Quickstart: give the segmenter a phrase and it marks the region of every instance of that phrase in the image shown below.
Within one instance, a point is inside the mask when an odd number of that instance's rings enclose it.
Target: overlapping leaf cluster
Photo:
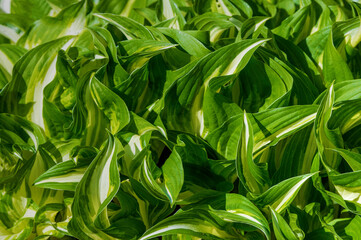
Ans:
[[[0,20],[0,239],[164,239],[168,240],[219,239],[358,239],[360,235],[361,213],[361,39],[360,2],[348,0],[137,0],[80,0],[1,0]]]

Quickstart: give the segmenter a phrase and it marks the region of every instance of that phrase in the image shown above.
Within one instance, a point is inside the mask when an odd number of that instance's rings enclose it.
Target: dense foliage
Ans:
[[[79,239],[83,240],[136,239],[194,240],[202,239],[360,239],[361,233],[361,67],[361,2],[354,0],[131,0],[0,0],[0,150],[0,239]]]

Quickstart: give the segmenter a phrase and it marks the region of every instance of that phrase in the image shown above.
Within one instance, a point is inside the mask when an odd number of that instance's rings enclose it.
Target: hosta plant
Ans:
[[[0,0],[0,239],[78,239],[82,240],[147,239],[182,240],[211,239],[360,239],[361,231],[361,2],[354,0],[110,0]]]

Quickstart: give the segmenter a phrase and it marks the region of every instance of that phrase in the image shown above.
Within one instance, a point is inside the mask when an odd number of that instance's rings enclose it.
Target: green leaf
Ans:
[[[226,203],[221,203],[221,207],[224,204],[225,209],[226,213],[220,210],[215,210],[216,214],[227,221],[231,220],[231,222],[243,223],[255,227],[261,231],[268,240],[270,237],[270,230],[267,222],[265,218],[262,214],[251,201],[245,197],[241,195],[237,194],[227,193],[225,196],[225,202]],[[218,209],[217,205],[211,205],[212,207]],[[219,204],[221,202],[215,201]]]
[[[191,35],[186,32],[168,28],[156,28],[165,35],[170,37],[175,41],[186,51],[191,55],[194,56],[201,58],[211,52],[201,43],[201,42]]]
[[[141,240],[151,239],[158,236],[162,236],[180,233],[195,236],[201,238],[226,239],[232,238],[232,235],[223,229],[224,227],[224,223],[218,223],[221,219],[207,211],[202,209],[197,210],[190,210],[185,212],[181,212],[174,215],[162,221],[148,230],[140,239]]]
[[[272,178],[274,184],[294,176],[305,174],[310,172],[314,155],[315,155],[317,150],[317,146],[314,135],[314,132],[311,125],[306,128],[299,131],[293,135],[285,139],[282,145],[275,145],[275,152],[283,151],[281,155],[274,159],[277,170]],[[307,195],[308,190],[300,193]],[[302,195],[301,199],[308,196]]]
[[[104,113],[110,121],[111,133],[115,134],[125,127],[129,123],[130,119],[128,108],[122,99],[98,80],[94,77],[92,77],[89,83],[90,87],[90,91],[94,100],[97,105]]]
[[[339,195],[346,201],[348,201],[353,202],[360,205],[361,203],[360,196],[361,198],[361,193],[359,189],[360,189],[361,183],[360,178],[361,172],[360,170],[352,172],[340,174],[334,174],[330,175],[330,179],[334,185]]]
[[[79,2],[81,0],[46,0],[53,10],[57,11],[58,12],[72,4]]]
[[[257,38],[262,30],[265,24],[270,18],[264,17],[251,17],[253,18],[249,18],[245,21],[244,22],[240,30],[240,35],[239,35],[242,39],[253,38]]]
[[[2,89],[7,83],[11,81],[13,67],[15,64],[20,58],[22,56],[26,53],[26,50],[20,47],[13,45],[6,44],[2,44],[1,46],[0,44],[0,89]]]
[[[238,148],[238,151],[236,161],[237,174],[245,188],[251,193],[257,195],[263,192],[268,187],[269,179],[267,170],[266,166],[260,166],[255,163],[253,159],[253,149],[254,141],[252,125],[245,112],[244,111],[243,124],[240,141]]]
[[[177,199],[178,195],[181,190],[183,185],[184,177],[183,168],[181,159],[177,153],[175,150],[174,154],[173,152],[162,167],[164,181],[164,185],[161,185],[163,192],[165,192],[172,206],[174,205]]]
[[[309,106],[306,105],[302,106],[294,106],[272,109],[253,114],[253,118],[251,118],[254,138],[254,144],[253,151],[256,156],[270,146],[274,145],[284,138],[294,133],[312,123],[316,116],[317,106]],[[239,138],[241,132],[242,116],[236,115],[231,118],[218,128],[206,137],[206,139],[217,151],[228,159],[235,159],[237,146]]]
[[[120,184],[120,178],[117,166],[117,154],[120,149],[120,143],[116,141],[113,136],[109,134],[108,140],[102,151],[95,158],[85,172],[83,177],[77,186],[75,192],[74,201],[72,205],[72,209],[73,217],[69,223],[68,229],[71,234],[82,239],[113,239],[112,237],[102,231],[102,229],[109,227],[110,225],[106,208],[118,191]]]
[[[154,38],[150,31],[148,29],[137,22],[131,19],[113,14],[103,13],[98,13],[93,15],[97,17],[105,20],[117,27],[129,40],[132,39],[138,39],[138,38],[142,39],[153,40]]]
[[[46,0],[33,0],[27,1],[27,4],[24,4],[23,1],[19,0],[12,0],[11,3],[10,9],[12,14],[16,14],[24,16],[33,20],[36,20],[41,18],[47,15],[51,9]]]
[[[273,228],[277,239],[284,240],[289,239],[295,240],[299,239],[297,237],[285,220],[279,213],[270,207],[270,209],[272,217]]]
[[[150,59],[145,59],[150,61],[139,68],[133,71],[127,79],[120,84],[115,87],[120,93],[120,95],[126,103],[130,111],[133,111],[138,114],[146,109],[154,107],[154,103],[163,96],[163,90],[166,80],[166,69],[164,65],[164,62],[160,56],[157,56]]]
[[[189,135],[181,134],[177,136],[177,144],[175,147],[182,160],[184,169],[184,178],[185,184],[188,184],[192,186],[198,186],[203,187],[208,189],[212,189],[225,192],[232,190],[234,180],[233,176],[224,176],[220,171],[224,169],[222,166],[221,161],[217,160],[211,161],[208,157],[209,152],[206,145],[197,138],[193,138]],[[234,165],[235,161],[233,159],[233,163],[230,167],[235,171],[235,167]],[[231,177],[231,181],[226,179]]]
[[[170,0],[161,0],[157,5],[158,19],[162,21],[162,20],[175,19],[174,23],[169,27],[171,28],[178,29],[182,29],[185,24],[185,20],[179,8],[175,2],[176,1]]]
[[[330,171],[337,168],[340,162],[340,160],[335,152],[325,149],[326,148],[333,148],[342,147],[343,143],[341,138],[340,133],[335,130],[328,129],[328,122],[330,118],[332,113],[332,109],[334,102],[334,87],[332,84],[328,90],[328,94],[324,96],[317,113],[314,125],[315,136],[318,149],[320,156],[321,161],[324,163],[327,170]]]
[[[274,33],[283,37],[297,44],[308,36],[311,32],[313,26],[313,22],[314,20],[312,14],[313,8],[312,10],[312,5],[308,5],[299,9],[297,12],[290,16],[285,19],[281,24],[281,25],[274,29],[273,28],[273,33]]]
[[[273,186],[261,195],[254,201],[257,206],[264,207],[269,206],[277,212],[280,213],[288,207],[292,202],[296,196],[303,184],[311,177],[316,173],[310,173],[312,174],[307,174],[290,178],[283,181]]]
[[[237,73],[246,65],[253,53],[265,40],[244,40],[244,41],[227,46],[216,51],[200,59],[192,69],[185,75],[175,81],[165,94],[164,103],[164,108],[161,114],[167,127],[171,129],[180,130],[202,136],[206,136],[208,132],[204,125],[203,111],[202,110],[204,93],[207,89],[210,81],[213,77],[225,76]]]
[[[358,153],[343,149],[337,148],[335,149],[330,149],[340,154],[346,161],[349,164],[353,171],[357,171],[361,170],[361,155]]]
[[[347,218],[343,219],[340,221],[335,223],[334,228],[343,239],[348,238],[356,238],[361,234],[360,230],[357,226],[361,223],[361,220],[359,216],[356,216],[352,218]]]
[[[274,108],[288,105],[290,101],[290,96],[294,81],[291,75],[278,63],[272,59],[269,59],[269,65],[262,62],[253,57],[252,57],[249,62],[239,75],[238,80],[234,84],[232,90],[232,100],[238,103],[242,108],[249,112],[255,112],[264,110],[268,108]]]
[[[54,166],[38,177],[34,182],[34,186],[53,189],[75,191],[77,185],[82,178],[88,166],[77,165],[72,161],[67,161],[58,164]]]
[[[328,38],[328,40],[326,44],[323,57],[323,61],[324,79],[326,87],[330,87],[330,86],[333,82],[337,83],[341,81],[349,80],[353,79],[352,73],[347,64],[335,48],[333,44],[332,33],[333,32],[331,32]]]
[[[63,10],[55,17],[45,17],[36,22],[29,32],[23,36],[20,42],[24,42],[25,48],[31,49],[44,43],[60,38],[64,36],[73,35],[77,35],[84,29],[86,22],[86,6],[85,1],[81,1],[81,2],[71,5]]]
[[[14,67],[12,79],[7,86],[3,89],[1,98],[2,100],[1,108],[2,112],[6,112],[19,114],[23,116],[27,115],[30,120],[42,127],[44,126],[44,121],[42,117],[43,97],[43,90],[53,79],[56,73],[55,66],[57,52],[68,42],[73,38],[71,37],[64,37],[41,45],[28,52],[16,63]]]
[[[201,15],[194,17],[189,23],[192,27],[194,24],[194,28],[198,30],[209,31],[210,31],[210,39],[209,39],[212,44],[216,43],[220,38],[226,31],[227,30],[232,28],[236,25],[229,20],[230,17],[226,15],[220,13],[212,12],[208,12]]]
[[[237,230],[237,223],[242,223],[252,227],[245,227],[244,230],[254,231],[252,226],[262,231],[266,238],[270,239],[268,223],[263,216],[248,199],[240,195],[232,194],[227,194],[222,197],[222,202],[218,201],[214,202],[222,205],[223,210],[213,209],[208,210],[195,208],[185,211],[179,211],[174,215],[160,222],[145,232],[141,239],[150,239],[159,236],[164,236],[178,233],[190,235],[201,238],[222,239],[238,239],[243,237]],[[218,207],[215,205],[211,207]]]
[[[132,72],[137,69],[143,67],[149,60],[151,58],[163,52],[176,46],[175,44],[174,44],[152,40],[148,40],[132,39],[134,40],[122,41],[121,45],[129,56],[130,57],[126,57],[127,62],[126,63],[128,72]]]
[[[151,169],[153,164],[148,164],[149,159],[144,158],[142,165],[142,169],[140,172],[140,179],[143,184],[153,195],[161,200],[168,199],[171,205],[173,207],[177,199],[178,195],[182,188],[184,180],[184,175],[182,163],[181,159],[179,155],[175,149],[169,157],[165,162],[161,168],[163,178],[162,180],[154,179]]]
[[[34,224],[34,217],[36,212],[33,206],[31,206],[30,200],[23,197],[24,189],[20,189],[10,194],[2,189],[1,192],[0,203],[0,211],[6,214],[1,214],[0,219],[0,231],[3,238],[10,239],[16,239],[23,240],[28,239],[32,231]],[[21,205],[17,204],[20,202],[24,204]]]

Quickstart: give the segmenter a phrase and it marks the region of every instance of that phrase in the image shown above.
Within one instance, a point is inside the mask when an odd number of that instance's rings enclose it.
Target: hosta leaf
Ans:
[[[191,236],[192,235],[182,234],[176,234],[172,235],[167,235],[163,237],[162,238],[166,240],[200,240],[200,238]]]
[[[331,12],[329,6],[322,1],[316,1],[317,4],[322,8],[322,12],[319,17],[316,24],[313,28],[312,32],[315,32],[319,30],[328,26],[332,25]]]
[[[335,221],[334,227],[335,229],[342,239],[349,238],[357,238],[361,232],[359,228],[357,227],[361,222],[361,220],[359,216],[356,216],[352,218],[348,218],[340,219],[340,221]]]
[[[0,89],[2,89],[7,83],[11,81],[13,67],[18,60],[22,56],[26,53],[26,50],[20,47],[12,45],[5,44],[1,44],[3,45],[0,45]]]
[[[27,166],[27,171],[25,181],[28,186],[29,184],[30,191],[30,195],[34,202],[39,206],[49,203],[58,203],[62,201],[62,197],[63,193],[61,191],[57,191],[46,189],[39,188],[33,185],[34,181],[42,174],[51,167],[55,165],[55,162],[43,148],[44,147],[39,147],[38,152],[34,156],[31,162],[31,166]]]
[[[203,45],[203,44],[194,37],[186,32],[177,30],[175,29],[163,28],[159,28],[157,29],[165,35],[170,37],[176,41],[182,48],[190,54],[197,57],[202,57],[206,55],[211,52]]]
[[[295,106],[273,109],[253,114],[253,118],[251,118],[254,138],[254,143],[253,152],[256,154],[270,146],[275,144],[284,138],[312,123],[316,116],[317,106],[308,106]],[[228,159],[235,159],[237,146],[241,130],[242,116],[238,115],[228,120],[220,127],[215,130],[205,138],[213,147]]]
[[[299,70],[288,62],[280,61],[279,59],[275,58],[275,60],[280,66],[286,70],[288,75],[290,75],[293,79],[291,97],[291,101],[296,105],[302,104],[301,105],[313,103],[317,96],[318,92],[317,88],[316,87],[308,77],[306,74]],[[275,72],[279,72],[279,67],[278,65],[278,69],[274,69],[277,71]],[[286,82],[287,85],[291,85],[290,84]],[[271,67],[273,67],[272,64]]]
[[[255,206],[254,204],[245,197],[241,195],[229,193],[225,195],[224,203],[220,202],[216,200],[213,206],[212,202],[211,205],[214,208],[219,209],[219,207],[224,208],[225,212],[218,210],[214,211],[220,216],[227,221],[242,223],[255,227],[261,231],[268,240],[270,237],[270,230],[267,222],[265,218],[261,213]]]
[[[1,187],[5,186],[8,191],[11,191],[18,188],[23,182],[24,178],[28,175],[31,170],[35,160],[36,153],[46,141],[43,131],[40,127],[24,119],[17,116],[6,114],[0,114],[0,120],[1,124],[0,131],[0,154],[1,158],[0,165],[0,174],[1,178],[0,183]],[[40,173],[35,170],[35,174],[41,174],[44,169],[39,169]],[[48,166],[54,164],[52,158]],[[31,186],[32,182],[27,185]],[[41,152],[45,154],[45,151]]]
[[[227,181],[227,177],[224,176],[218,171],[223,169],[222,168],[216,169],[213,167],[217,166],[218,160],[210,161],[208,158],[208,154],[206,150],[206,146],[199,143],[199,139],[193,139],[188,135],[184,135],[182,134],[177,136],[177,144],[175,147],[182,160],[184,169],[184,178],[185,184],[196,185],[209,189],[213,189],[226,192],[231,190],[233,188],[233,184]]]
[[[11,28],[6,26],[0,25],[0,35],[1,35],[6,38],[10,40],[10,42],[14,43],[18,42],[19,38],[20,40],[21,35],[17,33],[14,29]]]
[[[328,171],[337,168],[341,160],[338,158],[336,153],[324,148],[334,148],[341,147],[343,143],[339,133],[337,131],[329,129],[327,125],[332,113],[332,109],[334,101],[334,87],[332,84],[328,90],[328,94],[324,96],[317,113],[314,125],[315,136],[318,149],[321,159],[326,165]]]
[[[265,24],[267,20],[271,19],[270,18],[264,17],[254,17],[247,19],[243,24],[240,31],[240,35],[239,35],[242,39],[253,38],[257,38]]]
[[[284,144],[280,147],[279,151],[284,151],[275,160],[276,166],[279,166],[272,178],[274,184],[275,183],[290,178],[290,177],[304,174],[309,173],[311,168],[313,158],[316,153],[317,147],[314,136],[312,125],[306,128],[299,131],[285,140]],[[276,151],[278,150],[276,146]]]
[[[109,118],[104,114],[102,109],[100,109],[94,100],[91,91],[91,85],[87,82],[91,80],[92,76],[86,75],[83,80],[83,83],[78,85],[77,87],[79,91],[78,95],[84,97],[79,99],[80,106],[84,112],[85,122],[82,122],[83,125],[81,126],[85,131],[84,137],[82,139],[84,145],[89,146],[93,146],[99,148],[107,138],[107,130],[106,130],[109,126]],[[108,113],[111,114],[111,112]],[[74,120],[74,114],[73,117]]]
[[[361,204],[361,200],[360,199],[361,195],[360,188],[361,183],[359,179],[360,179],[361,171],[359,170],[360,171],[348,172],[350,173],[336,174],[331,174],[330,178],[340,196],[346,201],[351,201],[358,204]]]
[[[312,14],[312,5],[308,5],[300,9],[294,14],[285,19],[280,26],[274,29],[273,30],[274,33],[283,37],[297,44],[302,40],[306,38],[311,32],[313,26],[313,22],[314,20]]]
[[[246,64],[257,47],[262,44],[266,40],[244,40],[244,41],[230,45],[220,49],[215,52],[208,55],[199,60],[195,66],[185,75],[174,82],[167,92],[164,101],[165,105],[162,114],[166,124],[171,129],[182,130],[194,134],[198,134],[202,136],[206,135],[208,131],[204,126],[203,112],[202,109],[204,92],[207,91],[208,84],[211,79],[215,77],[231,75],[240,71]],[[182,118],[177,117],[182,115]]]
[[[74,4],[82,0],[46,0],[53,10],[57,11],[58,12],[63,9],[67,7],[72,4]]]
[[[164,185],[160,185],[165,193],[170,201],[172,207],[174,204],[183,185],[184,177],[183,168],[181,159],[176,151],[175,151],[173,155],[173,152],[162,167],[164,181]]]
[[[348,81],[342,81],[344,82],[334,84],[335,99],[335,103],[343,101],[348,100],[360,99],[361,97],[358,90],[359,90],[361,86],[361,82],[359,81],[350,80]],[[324,96],[328,94],[328,92],[326,89],[323,93],[321,93],[315,101],[315,103],[319,104],[322,100]]]
[[[135,40],[122,41],[121,45],[129,56],[126,63],[128,72],[132,72],[137,69],[143,67],[149,60],[151,58],[163,52],[176,46],[176,45],[170,43],[157,41],[153,40],[147,40],[133,39]]]
[[[160,199],[168,199],[172,207],[174,205],[177,199],[179,192],[181,191],[184,179],[184,175],[182,162],[180,157],[176,150],[171,153],[171,154],[165,162],[161,168],[163,176],[163,179],[159,185],[158,180],[154,179],[151,172],[150,167],[147,162],[147,158],[144,158],[141,171],[140,176],[141,181],[146,188],[156,197]]]
[[[327,194],[333,202],[335,202],[341,206],[346,210],[355,214],[360,215],[361,213],[361,205],[356,202],[345,200],[343,198],[340,194],[328,191],[326,191]],[[352,196],[352,195],[353,194],[349,195]],[[347,194],[346,195],[347,197]]]
[[[135,180],[131,179],[122,183],[122,189],[129,194],[134,197],[138,204],[137,209],[139,206],[139,213],[143,223],[146,228],[152,226],[163,219],[175,210],[169,206],[169,202],[160,200],[154,197],[144,188],[142,184]]]
[[[112,91],[100,82],[96,77],[92,77],[89,83],[90,85],[90,91],[94,100],[97,105],[104,113],[110,121],[111,133],[115,134],[118,132],[128,124],[130,119],[128,109],[126,105],[122,99]]]
[[[146,8],[137,8],[136,7],[135,12],[144,17],[147,21],[153,25],[154,25],[159,22],[159,20],[157,16],[156,11],[154,9]]]
[[[137,55],[144,56],[148,56],[150,57],[159,53],[169,48],[176,46],[176,45],[169,43],[152,40],[147,40],[133,39],[135,40],[122,41],[121,45],[129,56],[137,54]],[[141,66],[140,64],[139,67]]]
[[[194,3],[194,10],[199,14],[205,13],[210,11],[224,13],[228,15],[242,15],[240,14],[248,16],[246,17],[251,17],[252,15],[252,8],[244,1],[232,0],[230,1],[226,0],[222,0],[220,3],[216,1],[212,0],[196,0]]]
[[[0,210],[5,214],[1,214],[0,221],[0,233],[3,239],[16,239],[23,240],[28,239],[32,231],[34,224],[34,217],[36,212],[33,206],[31,206],[30,199],[24,198],[23,194],[25,190],[24,186],[11,194],[7,193],[3,190],[1,190],[0,205]]]
[[[330,25],[329,27],[324,28],[312,34],[306,38],[304,42],[300,43],[300,45],[305,52],[309,54],[309,55],[321,68],[323,65],[323,56],[324,50],[328,41],[329,40],[332,29]]]
[[[134,70],[127,79],[120,84],[114,87],[120,92],[120,95],[127,105],[129,110],[137,113],[141,112],[145,110],[145,108],[150,107],[158,99],[163,95],[163,88],[165,84],[166,80],[166,69],[164,65],[164,62],[160,56],[157,56],[150,59],[145,59],[150,61],[140,67],[136,65],[138,69]]]
[[[101,152],[95,158],[85,172],[75,191],[74,201],[72,207],[73,219],[69,222],[68,229],[71,234],[82,239],[114,239],[101,230],[110,226],[110,225],[106,208],[107,206],[116,194],[120,185],[120,178],[117,167],[117,154],[120,149],[120,143],[116,141],[112,135],[109,135],[108,141]]]
[[[229,19],[230,17],[226,15],[214,12],[208,12],[201,15],[194,17],[189,23],[190,25],[195,27],[195,29],[206,31],[210,31],[210,42],[213,43],[217,42],[225,31],[235,26],[234,25]]]
[[[137,22],[131,19],[113,14],[103,13],[102,14],[98,13],[93,15],[95,16],[105,20],[114,25],[121,30],[124,35],[130,40],[131,39],[138,39],[138,38],[142,39],[153,40],[154,38],[150,31],[148,29]]]
[[[332,83],[334,80],[336,84],[337,83],[341,81],[353,79],[352,73],[344,60],[335,48],[333,44],[332,36],[332,32],[331,32],[328,38],[328,40],[325,47],[323,58],[324,79],[326,87],[329,87]]]
[[[295,240],[299,239],[297,237],[288,224],[282,216],[276,211],[271,208],[273,207],[270,207],[270,209],[272,217],[273,229],[274,229],[276,238],[282,240],[292,240],[290,239]]]
[[[361,96],[358,95],[359,92],[358,92],[360,81],[344,81],[344,82],[337,84],[337,82],[334,86],[335,96],[335,102],[337,102],[347,100],[360,99]]]
[[[185,20],[179,8],[175,2],[176,1],[170,0],[160,0],[157,5],[158,19],[162,21],[162,20],[175,19],[174,23],[170,26],[169,25],[170,28],[179,29],[183,29],[184,23],[185,25]]]
[[[253,144],[254,146],[253,137],[253,131],[251,123],[247,116],[246,111],[243,115],[243,124],[240,141],[238,146],[238,150],[237,154],[236,161],[237,174],[245,188],[251,193],[256,195],[262,193],[267,187],[269,180],[268,174],[266,166],[260,166],[255,163],[253,159]]]
[[[236,75],[230,75],[226,76],[217,77],[213,78],[209,83],[209,87],[205,93],[203,101],[204,102],[203,109],[204,126],[210,132],[216,129],[220,126],[231,117],[242,113],[242,109],[233,102],[228,98],[219,92],[219,88],[222,88],[222,85],[226,84],[233,81]]]
[[[1,100],[2,100],[1,108],[2,112],[16,113],[22,115],[26,115],[28,112],[28,118],[42,127],[44,126],[44,121],[42,117],[43,97],[43,90],[53,79],[56,73],[55,69],[56,57],[57,52],[69,41],[73,38],[71,37],[64,37],[41,45],[28,52],[15,64],[11,81],[2,92]],[[31,111],[27,110],[31,107]]]
[[[57,214],[62,214],[66,215],[65,212],[66,204],[55,203],[51,203],[44,206],[39,209],[36,213],[35,217],[36,231],[39,236],[43,235],[56,237],[60,238],[64,237],[64,229],[61,229],[60,225],[62,224],[62,219],[56,219]]]
[[[184,212],[179,213],[162,221],[148,230],[140,239],[141,240],[151,239],[155,237],[173,234],[183,234],[192,235],[201,238],[224,239],[229,239],[236,238],[229,233],[225,230],[223,230],[224,226],[224,223],[217,223],[222,220],[218,217],[213,215],[209,212],[200,208],[199,210],[191,210]]]
[[[3,27],[9,28],[16,32],[18,32],[14,29],[7,26],[11,25],[9,26],[13,25],[14,27],[18,27],[20,30],[25,31],[31,24],[32,23],[29,19],[27,15],[12,14],[6,13],[1,13],[0,16],[0,23],[2,26]]]
[[[291,91],[293,86],[293,78],[282,66],[272,59],[269,59],[269,65],[265,64],[253,57],[252,57],[246,67],[241,72],[237,80],[234,84],[232,91],[232,100],[238,103],[241,107],[249,112],[255,112],[264,110],[270,108],[285,106],[289,105]]]
[[[40,187],[60,190],[64,190],[75,191],[77,185],[82,178],[88,166],[80,165],[81,166],[76,165],[73,161],[68,161],[57,164],[38,177],[34,183],[35,186]]]
[[[360,125],[360,121],[361,119],[359,118],[360,114],[359,107],[361,103],[361,101],[357,99],[358,100],[353,100],[341,102],[334,105],[334,110],[330,119],[329,123],[330,129],[332,129],[336,127],[334,126],[338,126],[341,133],[345,133],[350,131],[351,130],[356,128]]]
[[[311,57],[308,56],[306,52],[302,51],[302,49],[298,46],[287,40],[281,37],[275,36],[275,39],[279,48],[284,52],[287,54],[287,60],[291,63],[296,67],[304,72],[310,79],[317,88],[320,91],[324,90],[323,80],[321,77],[321,73],[317,66],[317,64],[313,61]]]
[[[143,23],[144,19],[143,17],[138,14],[136,10],[140,8],[145,8],[147,4],[147,1],[143,0],[133,0],[125,2],[119,2],[115,0],[107,1],[109,0],[102,0],[98,2],[97,6],[96,6],[98,11],[102,13],[112,13],[126,17],[130,18],[140,23]]]
[[[46,138],[42,129],[37,125],[21,117],[14,115],[4,113],[0,113],[0,123],[1,121],[0,129],[11,131],[14,135],[18,135],[26,144],[32,147],[25,149],[28,150],[33,151],[37,150],[40,145],[46,143]],[[8,142],[6,138],[2,134],[2,143],[5,144],[7,143],[22,146],[21,142]]]
[[[346,161],[349,164],[353,171],[357,171],[361,170],[361,155],[358,153],[349,151],[349,150],[342,149],[337,148],[331,150],[335,151],[341,155]]]
[[[51,9],[46,0],[32,0],[28,1],[26,5],[20,0],[10,0],[11,4],[10,8],[12,14],[16,14],[24,16],[33,20],[36,20],[41,18],[47,15]]]
[[[110,64],[115,62],[116,67],[121,67],[116,63],[120,63],[119,62],[117,54],[117,47],[111,34],[111,32],[106,29],[98,27],[93,27],[90,32],[93,35],[94,43],[101,52],[106,58],[109,58]]]
[[[145,230],[144,225],[142,221],[136,218],[132,218],[130,217],[128,218],[122,218],[114,222],[111,227],[106,230],[108,234],[113,236],[117,239],[139,239],[139,238]]]
[[[361,27],[360,19],[359,17],[355,17],[345,21],[336,22],[334,28],[334,39],[337,46],[343,46],[342,42],[344,41],[346,44],[354,48],[355,47],[360,43],[361,39],[360,29]],[[347,50],[350,54],[352,52],[346,47],[346,52]]]
[[[86,5],[84,0],[76,4],[71,5],[63,10],[55,17],[46,17],[36,22],[28,34],[24,35],[24,46],[29,49],[33,48],[38,45],[44,43],[69,35],[77,35],[83,30],[85,26],[86,14]]]
[[[316,173],[311,174],[307,174],[287,179],[273,186],[261,195],[255,199],[255,204],[262,207],[271,206],[276,212],[280,213],[290,205],[296,196],[303,184],[311,177]]]
[[[242,238],[240,233],[236,230],[242,230],[242,227],[237,227],[237,223],[242,223],[246,225],[251,226],[263,232],[267,239],[270,238],[268,225],[266,220],[250,201],[244,197],[234,194],[225,194],[221,199],[217,200],[212,204],[212,208],[223,208],[223,210],[213,209],[207,210],[207,208],[198,209],[196,208],[190,210],[177,212],[176,214],[163,221],[162,221],[145,232],[141,239],[149,239],[158,236],[164,236],[177,233],[190,235],[201,238],[220,239],[233,239]],[[244,227],[244,230],[249,231],[254,231],[252,227]],[[196,223],[194,226],[191,222]]]

